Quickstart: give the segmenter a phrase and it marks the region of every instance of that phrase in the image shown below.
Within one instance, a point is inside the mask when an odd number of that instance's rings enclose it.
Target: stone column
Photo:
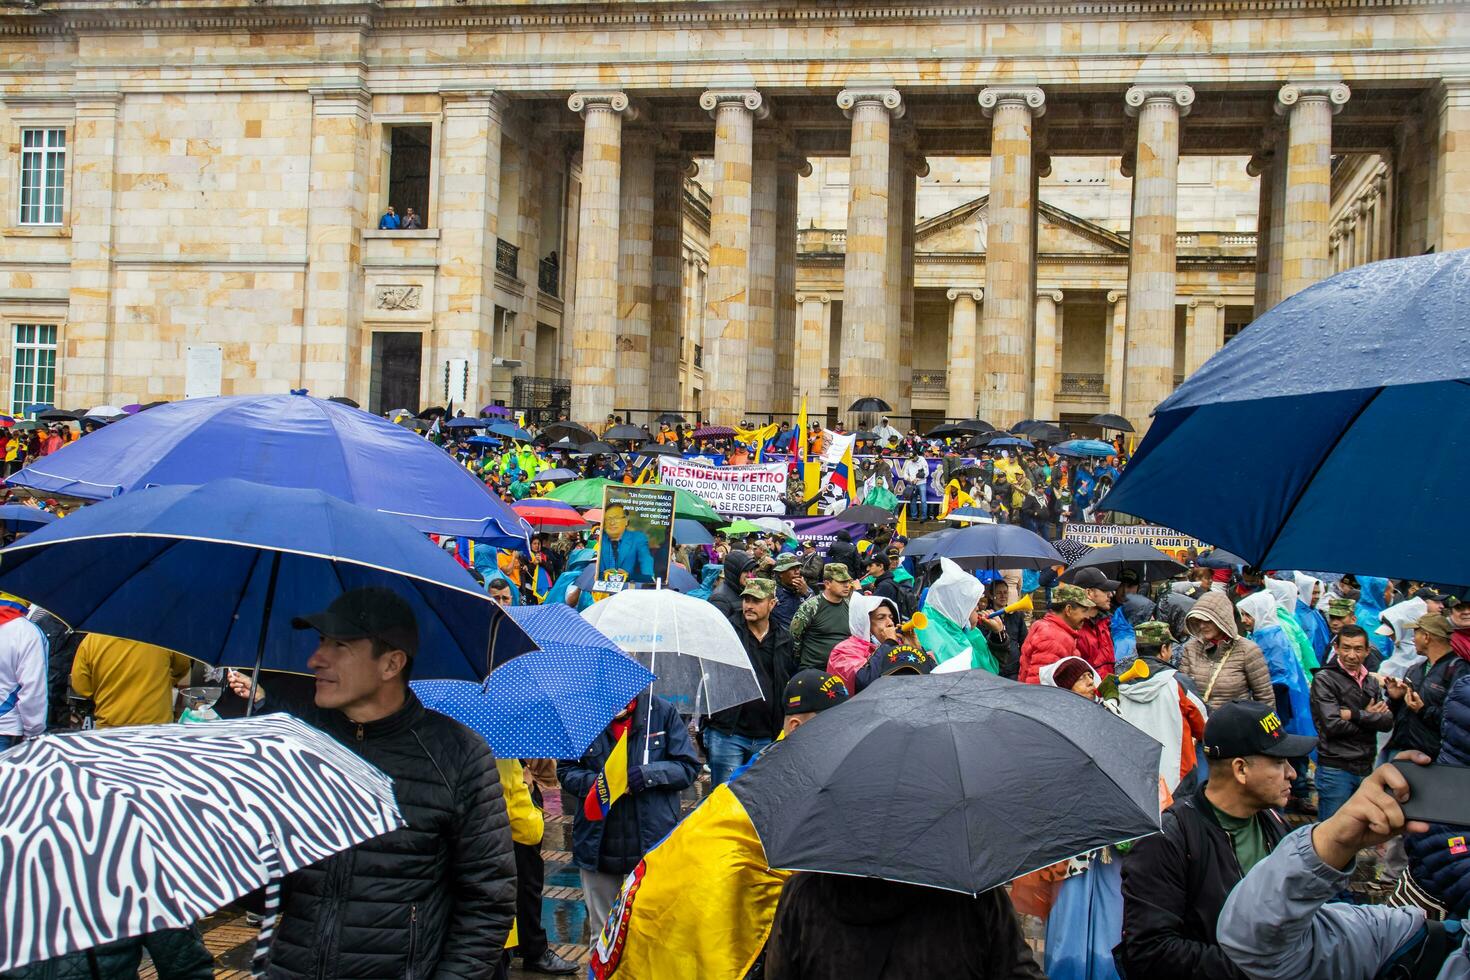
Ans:
[[[1034,360],[1033,382],[1034,386],[1032,415],[1035,419],[1049,420],[1055,418],[1055,397],[1057,386],[1057,364],[1058,311],[1064,295],[1060,290],[1042,289],[1036,293]]]
[[[1432,161],[1427,230],[1427,241],[1436,251],[1443,252],[1470,247],[1470,134],[1470,78],[1444,79],[1435,94],[1430,119],[1438,124],[1433,134]]]
[[[776,262],[778,194],[777,189],[779,133],[764,128],[755,134],[752,164],[749,330],[745,376],[745,413],[754,415],[772,412],[774,405],[776,290],[777,266]]]
[[[984,289],[972,288],[948,289],[946,296],[952,304],[948,342],[948,363],[946,376],[948,392],[946,415],[952,418],[976,418],[976,331],[979,305],[984,297]]]
[[[807,398],[809,413],[819,414],[821,391],[825,387],[827,366],[830,359],[831,304],[829,295],[823,293],[801,293],[794,296],[800,308],[801,321],[799,326],[798,351],[795,367],[795,392],[798,406],[803,395]]]
[[[1026,390],[1026,352],[1033,331],[1035,298],[1032,283],[1034,253],[1033,122],[1044,113],[1045,95],[1037,87],[995,87],[983,89],[978,99],[984,113],[992,119],[985,292],[978,344],[979,380],[977,387],[979,416],[999,426],[1009,426],[1029,414],[1032,393]]]
[[[701,95],[699,104],[715,118],[714,168],[709,240],[710,252],[704,316],[704,406],[709,422],[734,425],[743,419],[746,406],[750,327],[752,216],[752,173],[754,121],[769,115],[762,96],[756,91],[710,90]]]
[[[1357,256],[1357,241],[1358,221],[1360,214],[1360,209],[1356,202],[1345,209],[1341,248],[1344,258],[1342,269],[1344,270],[1354,267],[1359,263]]]
[[[1360,264],[1376,261],[1377,230],[1376,223],[1378,211],[1378,193],[1375,180],[1365,192],[1360,204],[1361,214],[1358,238]]]
[[[652,407],[676,410],[682,406],[678,386],[679,359],[684,334],[683,325],[691,289],[686,290],[687,263],[683,255],[683,204],[685,179],[694,175],[696,166],[670,141],[660,146],[655,162],[653,188],[652,294],[651,303],[650,367],[647,403]]]
[[[780,412],[796,411],[799,404],[796,376],[798,337],[796,283],[798,177],[811,175],[811,167],[805,159],[796,154],[794,146],[788,141],[778,162],[777,181],[775,315],[774,343],[775,362],[773,410]]]
[[[1105,335],[1106,339],[1105,356],[1105,376],[1108,386],[1109,413],[1121,414],[1123,410],[1126,379],[1127,295],[1125,291],[1110,291],[1106,298],[1112,309]]]
[[[1173,390],[1173,361],[1175,326],[1177,176],[1181,117],[1194,102],[1194,90],[1184,85],[1131,87],[1125,97],[1127,112],[1138,118],[1130,241],[1126,369],[1127,385],[1122,413],[1141,434],[1147,428],[1151,409]]]
[[[895,414],[912,416],[915,276],[915,239],[917,178],[927,175],[929,166],[914,146],[907,154],[901,173],[903,178],[899,238],[899,335],[896,360],[899,366],[899,385],[895,391],[898,401],[894,403]]]
[[[1283,299],[1282,286],[1283,255],[1285,238],[1286,178],[1288,155],[1284,137],[1277,140],[1276,149],[1271,159],[1271,199],[1269,235],[1271,248],[1269,262],[1267,285],[1267,309],[1272,308]]]
[[[1257,227],[1256,225],[1255,290],[1253,306],[1253,318],[1261,316],[1268,308],[1267,302],[1271,247],[1270,226],[1271,222],[1273,158],[1274,150],[1261,150],[1251,157],[1246,167],[1248,175],[1259,178]]]
[[[623,92],[586,92],[573,93],[568,100],[569,108],[584,116],[581,193],[577,256],[577,273],[572,329],[573,340],[571,410],[572,419],[590,425],[601,424],[614,409],[617,390],[618,285],[621,205],[622,123],[636,118],[637,112]]]
[[[118,110],[123,98],[119,93],[97,93],[78,96],[70,153],[71,179],[70,195],[71,257],[67,319],[59,338],[57,404],[73,406],[91,406],[108,402],[113,392],[111,348],[113,341],[112,287]]]
[[[1291,296],[1329,275],[1329,223],[1332,139],[1331,117],[1348,101],[1351,92],[1346,85],[1327,81],[1284,85],[1279,92],[1275,110],[1288,118],[1281,300]]]
[[[1184,377],[1189,377],[1223,346],[1224,320],[1223,310],[1225,305],[1224,298],[1195,298],[1188,301],[1189,312],[1186,323]]]
[[[892,399],[892,342],[897,328],[890,316],[890,295],[896,285],[889,277],[889,252],[890,218],[892,122],[904,114],[900,93],[893,89],[848,88],[838,94],[837,103],[852,122],[849,179],[849,200],[844,277],[842,339],[842,369],[839,382],[839,410],[843,412],[858,398],[869,395]]]
[[[623,143],[619,195],[619,233],[617,287],[617,316],[618,330],[615,363],[616,409],[638,409],[650,407],[656,402],[649,387],[651,362],[653,213],[654,205],[656,137],[651,133],[634,130]]]

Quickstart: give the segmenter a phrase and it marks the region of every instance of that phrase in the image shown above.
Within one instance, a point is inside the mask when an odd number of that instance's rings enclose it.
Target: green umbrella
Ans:
[[[743,519],[738,519],[729,525],[719,529],[730,535],[741,535],[752,534],[765,535],[771,533],[768,529],[751,521]]]
[[[549,499],[559,500],[579,509],[585,509],[603,506],[603,489],[608,485],[623,486],[623,484],[603,478],[593,478],[569,482],[558,487],[546,495]],[[702,498],[686,490],[676,489],[675,516],[717,525],[723,525],[726,519],[722,517]]]

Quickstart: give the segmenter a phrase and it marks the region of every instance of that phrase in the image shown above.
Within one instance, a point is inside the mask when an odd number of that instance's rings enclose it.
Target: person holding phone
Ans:
[[[1385,678],[1386,693],[1394,718],[1393,730],[1384,750],[1384,758],[1403,750],[1419,751],[1432,758],[1439,753],[1441,723],[1445,699],[1451,686],[1460,675],[1470,673],[1464,660],[1453,654],[1452,641],[1453,627],[1443,614],[1426,614],[1407,626],[1414,631],[1415,650],[1426,659],[1408,670],[1402,679],[1390,677]]]

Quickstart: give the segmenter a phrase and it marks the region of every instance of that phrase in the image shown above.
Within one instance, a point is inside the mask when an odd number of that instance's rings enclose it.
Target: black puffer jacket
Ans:
[[[742,574],[754,567],[755,561],[747,552],[740,550],[732,550],[726,556],[722,565],[722,577],[718,585],[711,594],[709,601],[719,609],[726,618],[738,615],[742,612],[741,593],[743,589],[740,581]]]
[[[214,980],[214,962],[196,929],[192,928],[161,930],[141,937],[113,942],[84,951],[53,958],[0,974],[2,980],[137,980],[144,948],[148,953],[159,980]]]
[[[357,726],[339,712],[281,705],[329,734],[391,777],[407,827],[363,844],[288,876],[283,886],[282,915],[271,949],[270,977],[290,977],[419,980],[434,977],[490,978],[507,938],[515,910],[516,875],[508,817],[494,760],[485,740],[459,723],[428,709],[410,692],[404,708],[379,721]]]

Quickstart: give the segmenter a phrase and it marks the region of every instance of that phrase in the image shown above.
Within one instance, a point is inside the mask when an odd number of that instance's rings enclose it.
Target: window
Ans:
[[[432,128],[427,125],[404,125],[391,127],[388,134],[389,154],[388,205],[393,206],[400,218],[405,218],[411,207],[419,220],[420,227],[428,227],[430,217],[428,213],[432,146]]]
[[[66,134],[63,128],[22,129],[20,216],[18,221],[23,225],[60,225],[63,220],[64,194],[64,179],[66,167]]]
[[[54,404],[56,379],[56,353],[57,327],[53,324],[31,324],[19,323],[14,325],[14,342],[11,403],[13,411],[21,411],[27,406],[35,404]]]

